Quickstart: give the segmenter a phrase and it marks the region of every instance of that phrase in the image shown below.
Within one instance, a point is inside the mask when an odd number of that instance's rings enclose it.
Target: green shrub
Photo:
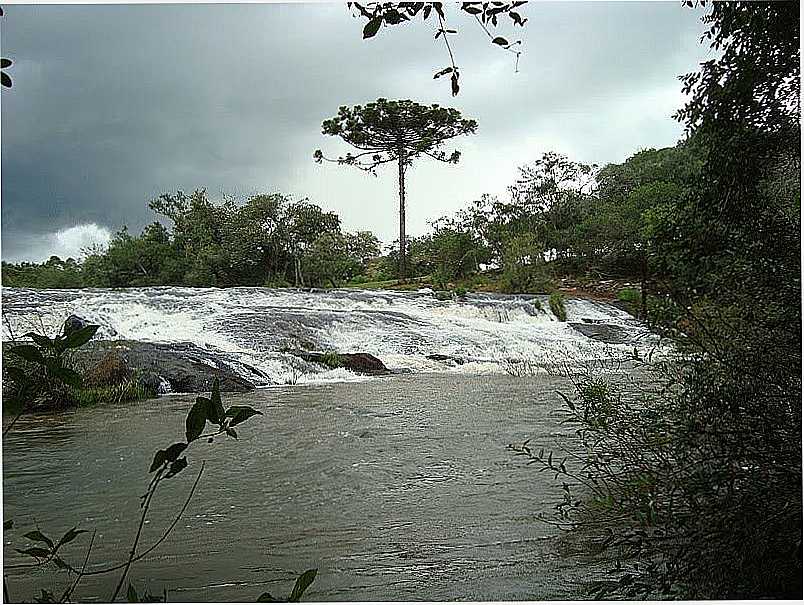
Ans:
[[[467,294],[467,290],[464,286],[458,286],[454,289],[454,293],[456,297],[461,299],[465,298]]]
[[[281,276],[274,276],[265,280],[262,287],[271,288],[285,288],[290,287],[293,285]]]
[[[625,288],[618,291],[617,296],[618,300],[623,302],[634,303],[639,303],[641,300],[641,293],[639,289],[633,288]]]
[[[567,316],[564,301],[564,295],[559,292],[555,291],[549,295],[549,306],[551,311],[559,321],[563,322],[567,321]]]
[[[540,312],[543,311],[543,307],[542,303],[540,299],[532,299],[530,302],[535,309]]]
[[[343,362],[342,358],[340,354],[336,352],[327,352],[322,355],[320,362],[330,368],[334,369],[339,368],[343,366]]]

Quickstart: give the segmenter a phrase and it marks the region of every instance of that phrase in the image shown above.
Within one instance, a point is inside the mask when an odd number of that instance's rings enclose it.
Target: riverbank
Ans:
[[[489,271],[471,277],[446,284],[447,291],[458,292],[477,292],[516,295],[548,294],[553,291],[558,291],[573,297],[610,302],[626,310],[625,305],[621,305],[632,291],[638,292],[640,287],[639,280],[635,278],[594,278],[583,276],[566,276],[558,278],[552,288],[546,288],[536,291],[509,291],[504,286],[499,272]],[[444,290],[444,284],[438,284],[429,276],[418,276],[413,278],[360,282],[350,282],[342,287],[351,289],[411,291],[429,288],[436,292]]]

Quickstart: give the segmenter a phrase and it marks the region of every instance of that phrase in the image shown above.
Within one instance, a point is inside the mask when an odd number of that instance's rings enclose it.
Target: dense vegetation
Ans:
[[[623,163],[597,168],[551,152],[524,168],[506,200],[485,196],[454,215],[434,222],[431,234],[407,240],[408,269],[441,285],[469,283],[490,266],[500,288],[509,291],[550,291],[559,275],[636,277],[642,288],[621,293],[658,332],[672,339],[679,356],[670,363],[652,364],[651,389],[620,390],[597,374],[574,376],[576,393],[564,396],[567,416],[583,446],[574,464],[524,444],[517,450],[565,480],[565,498],[557,507],[559,522],[589,529],[601,548],[616,548],[627,562],[612,582],[600,582],[601,591],[631,597],[740,598],[800,598],[802,589],[800,132],[799,27],[797,3],[714,3],[705,19],[710,28],[706,37],[719,55],[683,80],[691,99],[677,114],[687,127],[686,138],[673,148],[641,150]],[[202,190],[190,195],[164,195],[150,204],[170,225],[155,222],[137,236],[119,231],[106,251],[93,251],[81,262],[53,259],[41,265],[3,265],[5,285],[48,287],[156,285],[322,285],[397,278],[398,251],[382,255],[372,234],[343,234],[338,217],[308,202],[292,202],[279,195],[256,196],[242,205],[211,202]],[[555,294],[549,304],[557,318],[563,314],[561,297]],[[577,457],[577,443],[566,448]]]
[[[42,264],[3,264],[3,282],[7,286],[48,287],[121,287],[158,285],[225,286],[241,285],[256,286],[323,286],[334,285],[366,271],[368,261],[379,254],[379,244],[374,236],[367,232],[343,233],[338,216],[306,201],[293,202],[280,195],[258,195],[239,206],[229,199],[218,205],[211,201],[202,189],[189,194],[165,194],[150,202],[150,207],[172,226],[168,229],[160,222],[153,222],[138,235],[133,235],[124,227],[113,238],[106,250],[90,250],[81,263],[54,257]]]
[[[556,278],[566,274],[599,277],[627,277],[643,281],[644,290],[660,276],[658,260],[649,261],[653,235],[694,184],[702,164],[701,153],[691,141],[672,148],[640,151],[625,162],[600,169],[573,161],[553,152],[520,169],[520,176],[505,201],[485,195],[454,215],[433,222],[431,233],[407,239],[407,269],[414,276],[423,276],[437,287],[462,286],[470,289],[486,280],[491,288],[507,292],[547,292],[553,289]],[[395,279],[399,277],[399,251],[395,244],[382,256],[378,239],[369,232],[343,233],[338,216],[308,201],[294,202],[279,194],[254,196],[239,206],[232,199],[215,204],[202,189],[190,194],[165,194],[149,204],[164,222],[152,222],[137,236],[123,228],[113,238],[106,250],[89,250],[82,262],[54,257],[43,263],[3,264],[3,285],[17,287],[120,287],[158,285],[216,286],[305,286],[324,287]]]
[[[640,228],[629,254],[660,279],[657,287],[662,296],[648,301],[653,327],[672,338],[680,355],[670,363],[650,365],[652,389],[622,390],[595,373],[575,378],[575,395],[564,397],[568,422],[575,427],[585,454],[574,465],[526,445],[516,449],[564,479],[565,500],[557,506],[560,521],[589,529],[601,548],[616,548],[628,563],[612,581],[599,583],[601,593],[632,597],[733,598],[802,598],[801,340],[799,23],[796,3],[716,3],[707,17],[709,41],[722,53],[720,59],[703,64],[701,72],[684,78],[692,99],[679,113],[693,137],[698,160],[650,167],[669,179],[645,184],[625,166],[604,169],[601,189],[629,199],[635,208],[651,199],[651,206],[639,216]],[[576,498],[579,484],[586,497]]]

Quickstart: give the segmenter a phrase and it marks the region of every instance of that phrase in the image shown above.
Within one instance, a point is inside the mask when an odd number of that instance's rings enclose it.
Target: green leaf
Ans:
[[[38,348],[33,345],[19,345],[9,349],[9,352],[27,361],[40,364],[44,364],[44,358]]]
[[[304,572],[297,580],[288,600],[290,602],[299,602],[300,599],[309,586],[313,583],[317,573],[317,569],[311,569]]]
[[[88,533],[88,530],[79,530],[75,526],[65,533],[59,541],[58,546],[62,546],[71,542],[79,535],[83,533]]]
[[[14,549],[18,552],[32,557],[39,558],[45,558],[50,555],[50,550],[38,547],[34,547],[27,549]]]
[[[211,399],[203,396],[198,396],[196,399],[196,403],[202,405],[205,412],[206,419],[215,424],[215,418],[214,407],[212,403]]]
[[[235,426],[247,420],[254,415],[263,415],[261,412],[249,406],[231,406],[225,413],[225,417],[231,417],[231,421],[229,422],[229,426]]]
[[[264,592],[257,598],[257,602],[267,602],[274,603],[281,602],[281,601],[272,596],[269,592]]]
[[[199,397],[196,402],[192,407],[186,418],[186,438],[188,444],[200,437],[204,429],[208,415],[208,404],[209,400]]]
[[[46,336],[33,332],[28,332],[22,336],[25,338],[29,338],[35,342],[39,346],[45,348],[54,348],[54,341]]]
[[[60,558],[58,557],[54,557],[53,561],[57,568],[59,569],[63,569],[65,570],[70,569],[70,566]]]
[[[136,591],[130,582],[129,582],[126,596],[127,602],[132,603],[138,603],[139,601],[138,595]]]
[[[38,542],[43,542],[47,544],[51,549],[54,545],[52,540],[41,532],[36,530],[24,534],[24,537],[30,540]]]
[[[452,96],[457,96],[460,88],[458,83],[459,77],[458,73],[454,71],[451,77],[451,82]]]
[[[502,46],[508,46],[508,42],[505,38],[501,37],[495,37],[492,41],[493,44],[496,44]]]
[[[149,470],[149,473],[153,472],[159,468],[165,463],[167,459],[166,454],[167,454],[166,450],[160,450],[155,453],[153,461],[151,466]]]
[[[58,378],[67,385],[78,388],[82,385],[83,380],[80,374],[71,369],[54,364],[54,366],[49,368],[52,375]]]
[[[6,87],[12,87],[12,83],[11,79],[6,73],[2,72],[0,72],[0,84],[1,84]]]
[[[1,60],[0,58],[0,67],[4,68],[9,67],[12,65],[12,61],[6,58],[2,58]]]
[[[211,397],[211,410],[215,418],[210,420],[218,425],[222,424],[225,418],[225,414],[221,399],[219,379],[215,378],[213,382]]]
[[[363,39],[367,39],[375,36],[379,30],[383,20],[379,17],[374,17],[368,21],[363,30]]]
[[[91,324],[67,334],[62,344],[65,349],[77,348],[87,343],[96,333],[100,326],[98,325]]]
[[[165,476],[165,478],[169,478],[176,475],[188,466],[188,461],[187,463],[186,457],[182,457],[171,463],[169,468],[169,472]]]
[[[227,435],[236,439],[238,439],[237,433],[234,429],[230,427],[226,427],[225,431]]]
[[[165,456],[166,460],[172,462],[176,461],[178,457],[188,446],[188,444],[182,442],[178,442],[170,446],[165,452]]]

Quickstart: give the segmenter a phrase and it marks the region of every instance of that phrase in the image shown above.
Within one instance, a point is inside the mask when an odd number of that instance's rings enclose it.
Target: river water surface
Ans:
[[[301,571],[317,567],[320,573],[305,598],[328,601],[565,599],[582,597],[581,585],[595,574],[594,563],[564,555],[556,529],[535,519],[560,500],[560,483],[508,451],[505,446],[529,439],[549,450],[561,430],[557,389],[569,389],[566,381],[543,372],[548,362],[610,359],[651,344],[647,330],[627,314],[606,303],[574,299],[567,300],[568,323],[558,322],[548,309],[546,297],[471,295],[462,300],[439,301],[429,292],[294,291],[259,288],[199,289],[170,287],[121,290],[3,290],[4,338],[33,329],[53,334],[71,312],[101,325],[99,337],[175,343],[188,341],[234,363],[259,368],[264,378],[255,392],[223,395],[226,405],[251,405],[264,413],[238,428],[239,438],[194,443],[188,451],[189,467],[159,490],[144,534],[142,546],[152,545],[180,508],[204,460],[207,464],[196,494],[171,536],[151,555],[133,566],[130,576],[139,591],[168,589],[171,601],[252,601],[264,591],[285,597]],[[41,587],[59,595],[69,579],[65,572],[13,568],[26,559],[13,550],[33,546],[22,535],[35,527],[57,537],[74,525],[98,532],[87,568],[94,571],[124,560],[139,519],[139,496],[146,491],[153,452],[184,439],[184,419],[195,396],[172,394],[151,401],[80,409],[58,415],[24,416],[3,440],[3,517],[15,526],[4,534],[5,569],[13,600],[31,600]],[[373,354],[401,374],[370,379],[304,362],[284,350],[287,346]],[[108,601],[117,579],[114,575],[86,576],[76,596],[80,600]],[[625,340],[609,346],[585,336],[572,322],[612,325]],[[83,560],[88,533],[65,547],[65,556],[76,566]],[[527,367],[524,377],[506,375],[512,367]]]
[[[485,600],[577,598],[590,573],[583,563],[560,555],[555,529],[534,519],[537,512],[549,510],[559,497],[558,484],[506,450],[506,444],[527,439],[549,446],[558,430],[556,389],[566,385],[551,377],[404,375],[363,382],[262,389],[249,394],[224,396],[226,404],[249,404],[264,412],[241,426],[240,439],[195,444],[188,452],[189,468],[163,485],[142,542],[150,545],[179,508],[203,460],[208,461],[198,491],[171,537],[130,572],[136,586],[158,592],[167,587],[171,601],[253,600],[264,591],[286,595],[296,575],[311,567],[320,571],[306,598],[313,600]],[[37,523],[45,533],[58,534],[75,525],[98,532],[88,568],[95,569],[123,560],[139,515],[138,496],[145,491],[153,451],[183,438],[183,419],[193,399],[189,396],[170,396],[142,403],[84,409],[56,416],[23,418],[4,439],[4,519],[14,519],[15,529],[5,534],[6,567],[24,560],[11,549],[28,544],[21,535]],[[38,589],[64,590],[66,573],[6,569],[12,598],[30,600]],[[117,576],[86,577],[76,597],[82,600],[108,600]],[[70,560],[80,564],[89,538],[85,534],[64,550]]]

